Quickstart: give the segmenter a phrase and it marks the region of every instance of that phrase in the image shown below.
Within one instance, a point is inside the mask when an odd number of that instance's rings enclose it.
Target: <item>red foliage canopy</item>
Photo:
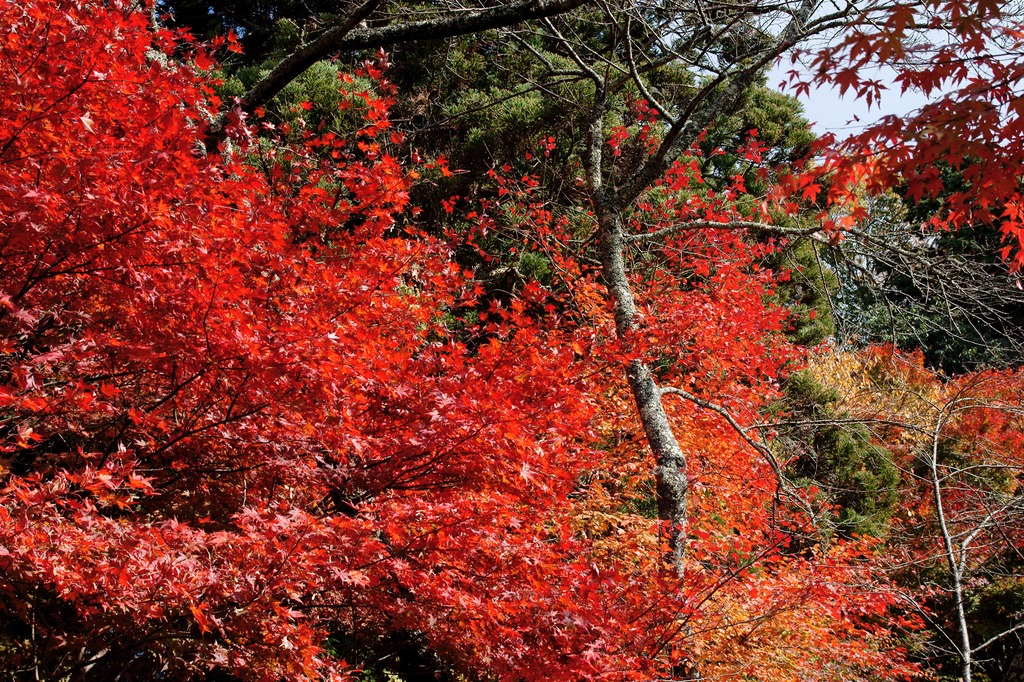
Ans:
[[[21,649],[7,654],[16,666],[39,667],[49,677],[150,669],[203,670],[213,665],[257,678],[316,676],[345,668],[322,657],[326,634],[417,630],[454,661],[483,661],[497,673],[545,679],[596,670],[591,658],[564,655],[588,647],[622,668],[633,668],[627,649],[601,645],[610,630],[628,632],[644,621],[609,578],[578,566],[581,545],[564,527],[563,505],[584,457],[592,405],[564,334],[534,325],[519,308],[496,310],[459,338],[476,338],[472,351],[452,335],[447,319],[473,292],[441,243],[395,227],[392,216],[405,206],[409,177],[373,138],[385,125],[376,120],[351,142],[324,135],[263,159],[263,167],[197,153],[209,93],[189,69],[169,62],[157,51],[143,16],[120,5],[48,1],[0,5],[4,56],[0,63],[0,203],[5,220],[0,256],[3,464],[0,497],[0,605],[16,618],[3,626]]]
[[[214,668],[250,679],[343,678],[353,670],[341,657],[357,657],[391,633],[414,633],[449,665],[508,679],[642,679],[692,653],[673,648],[683,641],[724,672],[754,649],[769,651],[773,633],[801,632],[793,649],[834,653],[804,671],[808,680],[881,665],[883,629],[860,618],[888,608],[886,593],[844,587],[873,579],[858,546],[815,557],[788,554],[774,515],[772,472],[734,433],[687,402],[674,411],[690,428],[685,446],[699,455],[696,535],[704,542],[684,590],[662,573],[653,523],[632,515],[633,529],[609,540],[588,521],[606,499],[586,482],[643,458],[640,449],[622,447],[620,418],[600,410],[621,405],[621,373],[606,366],[671,346],[679,351],[665,362],[682,380],[698,361],[707,387],[733,389],[749,415],[764,400],[786,355],[781,341],[761,342],[783,323],[764,303],[771,276],[754,271],[743,241],[727,232],[670,239],[643,285],[652,315],[632,349],[614,345],[607,311],[596,307],[590,332],[528,313],[544,300],[536,286],[472,319],[459,313],[477,303],[474,287],[442,242],[397,224],[412,176],[387,151],[387,101],[366,94],[371,116],[350,138],[309,134],[302,144],[263,149],[237,124],[228,134],[242,150],[222,156],[199,153],[212,93],[190,68],[168,59],[176,44],[126,4],[63,0],[0,3],[0,214],[0,538],[0,661],[49,679],[186,678]],[[793,660],[767,655],[739,667],[764,679],[792,675]],[[567,260],[583,299],[594,300],[595,281]],[[703,283],[685,291],[665,271],[692,268]],[[521,208],[538,228],[547,220],[526,202]]]
[[[1024,17],[1016,5],[989,0],[945,0],[880,6],[881,14],[869,21],[870,2],[862,17],[852,15],[844,32],[823,48],[803,50],[811,70],[809,74],[792,73],[796,93],[807,92],[811,87],[830,86],[871,103],[877,101],[889,77],[903,93],[910,91],[931,98],[928,104],[905,116],[887,115],[840,144],[845,159],[839,164],[874,191],[897,187],[912,201],[941,198],[940,207],[930,220],[929,228],[956,229],[980,223],[999,225],[1006,243],[1001,254],[1015,270],[1024,265],[1024,219],[1019,179],[1024,171],[1024,94],[1021,90],[1024,62],[1020,57],[1024,41]],[[958,181],[947,187],[943,170],[954,170]]]

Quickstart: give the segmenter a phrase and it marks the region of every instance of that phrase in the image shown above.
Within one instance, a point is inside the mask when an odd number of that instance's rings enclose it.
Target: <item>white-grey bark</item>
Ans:
[[[982,402],[960,396],[943,405],[937,415],[928,454],[929,479],[943,551],[943,559],[948,569],[951,595],[954,601],[955,644],[960,662],[960,674],[963,682],[972,682],[975,655],[1007,636],[1024,629],[1024,623],[1019,622],[1003,629],[977,645],[972,646],[966,589],[979,577],[970,560],[973,544],[986,534],[996,529],[1019,525],[1023,505],[1018,495],[988,491],[980,513],[972,514],[959,512],[952,520],[947,512],[945,490],[951,486],[963,486],[962,475],[971,475],[968,470],[978,468],[972,465],[962,469],[944,467],[940,461],[940,446],[943,430],[956,415],[975,409],[996,409],[1020,415],[1021,406]],[[1016,465],[996,464],[1000,470],[1020,471]],[[963,487],[958,492],[963,495]]]
[[[939,466],[939,448],[940,438],[946,415],[944,409],[938,416],[932,438],[929,466],[932,490],[940,532],[943,543],[945,558],[950,574],[952,592],[955,601],[956,621],[958,632],[958,651],[961,661],[961,675],[964,682],[971,682],[971,670],[972,666],[970,637],[964,602],[963,583],[963,557],[958,556],[954,547],[953,537],[945,514]]]

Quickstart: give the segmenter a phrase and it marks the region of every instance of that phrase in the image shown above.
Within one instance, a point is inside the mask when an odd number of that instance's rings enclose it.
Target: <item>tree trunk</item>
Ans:
[[[686,550],[688,493],[687,462],[670,425],[662,403],[662,395],[648,366],[640,360],[633,360],[628,364],[627,377],[648,442],[654,455],[658,512],[667,536],[669,551],[667,558],[680,578],[683,574],[683,567]],[[630,333],[636,328],[638,314],[626,270],[624,255],[624,235],[621,217],[617,211],[601,206],[598,211],[603,271],[611,299],[619,338],[628,343]]]

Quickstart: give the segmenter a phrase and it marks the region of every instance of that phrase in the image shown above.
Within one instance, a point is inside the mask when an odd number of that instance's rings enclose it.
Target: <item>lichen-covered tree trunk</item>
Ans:
[[[627,379],[635,401],[647,441],[654,455],[658,512],[668,539],[670,564],[681,578],[686,549],[688,490],[686,458],[672,430],[662,403],[662,395],[647,364],[640,360],[631,360],[627,368]],[[612,303],[618,337],[627,343],[631,332],[637,327],[638,314],[626,269],[624,254],[624,232],[620,213],[612,207],[598,207],[603,273]]]

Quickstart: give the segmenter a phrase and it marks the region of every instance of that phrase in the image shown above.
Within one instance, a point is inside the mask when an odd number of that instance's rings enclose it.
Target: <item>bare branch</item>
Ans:
[[[971,652],[972,654],[978,652],[1006,636],[1018,631],[1024,629],[1024,621],[995,635],[979,645],[973,648]]]
[[[805,228],[796,228],[776,225],[755,221],[747,221],[739,220],[723,222],[696,220],[666,227],[648,233],[632,234],[625,237],[626,241],[654,241],[681,232],[704,230],[752,230],[790,236],[808,236],[823,230],[820,226]]]
[[[730,74],[728,68],[703,87],[669,129],[659,147],[650,160],[636,169],[627,182],[617,193],[616,202],[620,207],[633,201],[661,176],[674,158],[690,147],[702,132],[721,116],[734,112],[742,100],[743,95],[753,86],[763,69],[804,35],[807,23],[818,4],[816,0],[803,0],[799,8],[791,14],[791,19],[771,45],[760,50],[736,71]],[[725,88],[718,89],[727,82]]]
[[[815,516],[814,511],[805,499],[794,493],[780,463],[773,452],[763,443],[756,440],[750,436],[749,431],[762,428],[759,424],[748,428],[741,425],[727,408],[703,399],[682,389],[671,387],[662,387],[660,391],[662,395],[677,395],[698,406],[718,414],[723,417],[730,426],[746,443],[760,454],[770,466],[774,474],[780,490],[806,512],[812,520]]]

